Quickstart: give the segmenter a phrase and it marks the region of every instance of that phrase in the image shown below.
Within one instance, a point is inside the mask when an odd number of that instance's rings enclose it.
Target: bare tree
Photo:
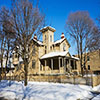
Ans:
[[[5,67],[5,72],[4,70],[5,74],[6,76],[6,73],[8,64],[9,60],[8,62],[12,49],[13,51],[14,46],[13,48],[13,44],[15,40],[15,33],[13,31],[12,27],[10,26],[11,24],[11,19],[9,18],[10,14],[9,10],[8,10],[4,7],[3,6],[0,12],[0,17],[1,31],[3,34],[1,34],[1,37],[3,37],[2,40],[3,38],[5,42],[5,46],[4,50],[5,54],[4,55],[2,51],[2,55],[3,54],[5,58],[2,60],[6,60]]]
[[[91,51],[92,51],[100,49],[100,30],[98,26],[95,26],[93,29],[93,30],[91,34],[88,38],[87,46],[90,52]]]
[[[72,13],[68,16],[68,20],[67,18],[65,29],[66,27],[66,31],[75,42],[76,42],[77,48],[78,57],[80,58],[80,62],[81,72],[83,76],[83,56],[82,56],[84,52],[87,52],[89,50],[88,45],[90,44],[87,44],[91,41],[90,37],[92,36],[93,37],[92,33],[94,28],[94,23],[92,19],[90,17],[88,12],[84,11],[78,11],[74,13]]]
[[[39,31],[42,25],[43,25],[44,19],[44,14],[42,13],[41,12],[38,6],[39,5],[34,5],[33,7],[32,3],[28,0],[12,0],[12,6],[10,10],[9,9],[10,15],[9,13],[8,18],[6,15],[7,15],[5,12],[5,17],[6,16],[8,19],[4,22],[7,23],[9,22],[9,26],[8,30],[5,26],[4,28],[7,32],[8,34],[10,29],[12,34],[13,33],[17,35],[15,36],[16,40],[15,44],[18,46],[19,46],[19,52],[18,52],[21,57],[22,57],[24,65],[25,77],[25,85],[27,85],[27,81],[28,69],[28,65],[30,61],[30,42],[32,38],[34,33],[37,34],[39,34]]]
[[[5,48],[5,44],[4,35],[2,31],[0,31],[0,65],[1,63],[0,67],[1,65],[0,78],[1,78],[0,81],[2,78],[1,73],[3,76],[4,69],[3,71],[4,66],[3,65],[4,54]]]

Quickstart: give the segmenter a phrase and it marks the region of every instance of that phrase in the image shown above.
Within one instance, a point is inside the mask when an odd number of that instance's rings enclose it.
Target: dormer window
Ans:
[[[66,44],[64,42],[63,47],[63,51],[66,51]]]
[[[50,42],[52,42],[52,35],[50,35]]]

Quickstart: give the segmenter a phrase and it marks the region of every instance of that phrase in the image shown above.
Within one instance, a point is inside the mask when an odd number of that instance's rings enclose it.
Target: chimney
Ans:
[[[34,35],[34,39],[37,40],[37,37],[35,33]]]
[[[63,32],[61,35],[61,39],[63,39],[65,37]]]

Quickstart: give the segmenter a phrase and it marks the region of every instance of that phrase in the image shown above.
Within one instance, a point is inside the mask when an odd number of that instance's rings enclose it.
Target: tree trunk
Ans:
[[[26,87],[27,83],[27,79],[28,69],[28,65],[27,58],[25,58],[24,66],[25,76],[25,80],[24,84]]]
[[[8,40],[8,45],[7,56],[6,61],[5,72],[5,77],[6,77],[7,65],[8,60],[9,56],[9,42]]]
[[[80,57],[80,61],[81,73],[83,77],[83,72],[82,59],[83,52],[82,49],[82,36],[80,34],[80,54],[81,52]]]

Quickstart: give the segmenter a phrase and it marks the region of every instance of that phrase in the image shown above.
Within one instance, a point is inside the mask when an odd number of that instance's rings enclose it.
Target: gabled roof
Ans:
[[[53,45],[60,44],[65,40],[66,40],[69,46],[70,46],[70,45],[66,38],[64,38],[59,40],[58,40],[53,43]]]
[[[40,41],[35,39],[31,39],[34,41],[38,44],[42,46],[43,46],[43,43]]]
[[[61,43],[64,39],[65,41],[65,38],[58,40],[54,42],[54,45],[57,44]]]
[[[42,56],[40,59],[42,59],[40,60],[49,58],[58,57],[65,57],[66,55],[66,58],[68,53],[70,56],[70,58],[77,60],[79,60],[79,58],[77,57],[71,56],[69,52],[67,51],[63,51],[65,52],[51,52]]]
[[[51,52],[42,56],[40,59],[44,59],[49,58],[60,56],[62,57],[67,56],[65,55],[69,52],[67,51],[63,51],[65,52]]]

